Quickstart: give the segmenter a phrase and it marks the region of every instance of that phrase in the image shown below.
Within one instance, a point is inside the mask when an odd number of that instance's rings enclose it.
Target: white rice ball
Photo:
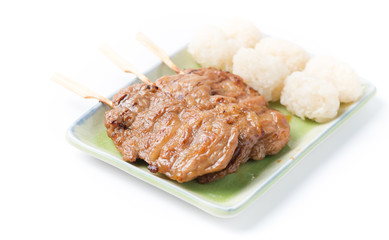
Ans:
[[[321,79],[316,79],[303,72],[293,72],[285,81],[285,85],[282,92],[281,99],[281,104],[287,107],[287,110],[303,119],[309,118],[318,122],[324,122],[334,118],[337,114],[340,104],[338,96],[338,92],[334,86],[330,83]]]
[[[282,59],[282,60],[287,66],[290,72],[301,71],[303,70],[306,64],[309,59],[309,56],[307,52],[297,45],[291,42],[284,40],[273,38],[263,38],[255,47],[255,49],[262,54],[266,54],[278,57]]]
[[[187,48],[189,52],[198,63],[204,67],[212,67],[228,71],[232,71],[232,59],[234,55],[240,47],[239,41],[232,39],[228,39],[225,33],[221,29],[214,27],[208,27],[197,32]]]
[[[256,44],[260,41],[262,36],[260,32],[256,26],[251,22],[246,20],[240,19],[225,19],[220,25],[221,30],[224,32],[229,39],[234,39],[238,41],[239,41],[241,47],[254,48]]]
[[[323,55],[319,55],[314,57],[308,62],[304,71],[309,75],[318,78],[322,79],[333,84],[337,90],[339,94],[339,100],[344,103],[356,101],[362,95],[363,89],[360,80],[358,76],[352,68],[348,65],[332,57]]]
[[[261,34],[254,24],[248,21],[233,19],[224,21],[219,27],[210,26],[199,30],[189,44],[188,49],[189,52],[198,63],[204,67],[213,67],[227,71],[232,71],[232,61],[233,57],[238,50],[243,47],[254,47],[256,43],[260,40]]]
[[[233,73],[238,75],[250,86],[256,90],[265,97],[267,101],[276,101],[280,99],[281,92],[283,87],[285,78],[289,75],[289,71],[286,65],[278,58],[268,55],[261,55],[253,49],[247,48],[241,48],[233,58]]]

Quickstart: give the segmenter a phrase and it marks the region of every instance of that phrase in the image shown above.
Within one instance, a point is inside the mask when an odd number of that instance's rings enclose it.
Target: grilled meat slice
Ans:
[[[234,74],[213,68],[201,68],[199,69],[186,69],[183,74],[162,77],[156,81],[156,84],[161,87],[164,91],[168,92],[180,99],[184,99],[191,105],[201,106],[203,108],[210,109],[221,103],[239,103],[251,110],[256,112],[261,113],[267,109],[268,104],[265,98],[256,91],[244,83],[244,81],[238,76]]]
[[[240,77],[231,73],[212,68],[202,68],[198,69],[186,69],[183,74],[162,77],[155,82],[165,91],[169,92],[176,97],[182,99],[186,99],[189,105],[196,106],[206,109],[211,109],[223,104],[239,104],[243,111],[251,112],[255,112],[260,119],[260,123],[263,129],[263,135],[249,151],[247,146],[241,148],[242,144],[238,144],[239,157],[232,160],[227,167],[221,171],[207,174],[198,178],[200,182],[204,183],[216,180],[221,178],[227,174],[236,172],[240,165],[246,162],[249,157],[255,160],[261,160],[267,155],[272,155],[276,154],[286,145],[289,140],[290,129],[287,119],[283,114],[276,110],[267,108],[268,104],[265,98],[252,88],[246,85]],[[242,134],[240,139],[252,136],[251,134]]]
[[[186,182],[207,174],[220,171],[226,168],[231,161],[247,161],[249,153],[254,145],[262,137],[263,133],[259,118],[254,112],[248,111],[236,103],[226,104],[221,104],[210,109],[199,106],[189,105],[186,100],[180,99],[165,91],[161,91],[158,87],[144,84],[136,84],[123,89],[113,97],[114,108],[106,113],[105,120],[108,136],[112,138],[117,148],[122,154],[125,161],[133,162],[140,158],[147,162],[151,171],[161,173],[178,182]]]

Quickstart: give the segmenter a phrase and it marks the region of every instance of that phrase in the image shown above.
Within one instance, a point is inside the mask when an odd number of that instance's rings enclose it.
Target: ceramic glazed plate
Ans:
[[[280,103],[270,104],[270,106],[286,114],[290,120],[291,132],[291,139],[287,146],[278,154],[259,161],[250,160],[239,168],[237,173],[228,175],[222,179],[206,184],[200,184],[195,181],[180,184],[161,175],[152,173],[148,171],[144,162],[128,163],[123,161],[121,155],[116,149],[111,139],[107,136],[104,124],[104,114],[109,108],[101,104],[95,106],[72,125],[68,131],[67,136],[69,142],[78,148],[142,180],[176,196],[211,214],[218,216],[232,216],[240,212],[248,206],[286,173],[310,151],[346,121],[350,116],[361,108],[375,93],[375,87],[368,82],[364,82],[364,93],[360,101],[350,104],[342,104],[337,118],[325,124],[319,124],[309,120],[303,120],[290,114]],[[184,48],[171,58],[182,68],[195,68],[199,67]],[[150,79],[154,80],[164,75],[171,75],[175,73],[162,64],[152,69],[146,74]],[[135,78],[131,84],[138,82]]]

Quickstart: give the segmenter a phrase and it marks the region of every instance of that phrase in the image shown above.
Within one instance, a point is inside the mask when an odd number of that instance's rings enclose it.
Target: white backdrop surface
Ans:
[[[389,207],[388,187],[389,179],[389,159],[387,150],[389,87],[388,83],[389,53],[388,9],[382,1],[168,1],[71,1],[12,1],[0,3],[0,65],[2,112],[1,118],[2,134],[0,169],[0,239],[200,239],[388,239]],[[135,33],[141,30],[169,53],[173,53],[188,42],[196,29],[207,23],[228,16],[242,17],[253,21],[263,33],[296,42],[310,52],[329,54],[348,63],[355,68],[359,75],[377,86],[377,94],[367,105],[310,154],[292,171],[241,214],[233,218],[225,219],[214,217],[176,198],[74,148],[65,141],[65,132],[74,121],[97,102],[84,100],[49,81],[53,72],[61,72],[90,87],[103,95],[109,95],[125,84],[129,77],[121,73],[98,52],[98,47],[104,43],[111,44],[143,72],[156,64],[158,60],[135,40]],[[106,76],[117,76],[114,80]]]

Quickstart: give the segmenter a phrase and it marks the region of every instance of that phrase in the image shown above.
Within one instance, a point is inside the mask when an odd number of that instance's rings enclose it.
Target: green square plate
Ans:
[[[211,214],[222,217],[233,216],[240,212],[261,195],[304,157],[309,152],[345,122],[348,118],[362,107],[375,93],[375,86],[364,80],[364,93],[360,100],[351,104],[342,104],[337,118],[325,124],[319,124],[309,120],[303,120],[290,114],[280,103],[270,104],[271,107],[279,110],[290,117],[291,139],[287,146],[278,154],[259,161],[250,160],[239,168],[237,173],[228,175],[222,179],[208,184],[200,184],[195,181],[184,183],[178,183],[158,174],[149,173],[144,162],[128,163],[123,161],[121,155],[116,149],[111,139],[107,136],[104,124],[104,114],[109,108],[101,104],[95,106],[72,125],[67,133],[67,138],[72,145],[142,180],[176,196]],[[198,66],[184,48],[172,56],[173,61],[177,63],[182,68],[198,68]],[[150,70],[146,75],[151,79],[156,79],[162,76],[175,74],[162,63]],[[135,78],[130,84],[138,82]]]

